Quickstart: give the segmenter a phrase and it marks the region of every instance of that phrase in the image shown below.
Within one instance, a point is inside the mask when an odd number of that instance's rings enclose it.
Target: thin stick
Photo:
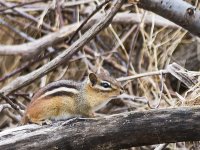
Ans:
[[[4,109],[9,108],[13,108],[8,104],[0,104],[0,114]]]
[[[10,9],[15,9],[13,8],[21,7],[26,5],[35,4],[36,3],[50,1],[48,0],[37,0],[35,1],[24,3],[17,5],[16,5],[2,9],[0,9],[0,12],[2,12],[6,11]]]
[[[127,67],[126,75],[128,75],[129,70],[131,63],[132,59],[130,58],[132,58],[132,54],[135,47],[139,32],[141,24],[143,21],[145,17],[146,11],[143,13],[142,19],[141,17],[141,21],[137,26],[136,31],[134,33],[132,40],[130,49],[128,62]],[[139,70],[137,70],[135,71],[139,72]]]
[[[20,9],[14,8],[12,10],[22,16],[38,24],[38,20],[34,17],[33,16],[19,10]],[[47,24],[43,22],[42,25],[42,26],[51,31],[53,31],[53,29]],[[6,2],[2,1],[0,1],[0,4],[6,7],[10,7]]]
[[[103,29],[111,22],[114,16],[119,10],[125,1],[126,0],[118,0],[113,6],[110,10],[99,22],[95,24],[86,32],[74,43],[67,49],[62,53],[56,57],[48,63],[28,74],[17,78],[13,81],[8,84],[1,89],[0,88],[0,92],[5,94],[6,95],[10,94],[15,91],[33,82],[40,77],[44,76],[45,75],[53,70],[58,66],[64,63],[68,63],[73,54],[74,54],[77,52],[87,43]]]
[[[148,106],[152,109],[157,109],[160,105],[161,100],[164,88],[164,84],[162,71],[161,73],[160,71],[161,78],[160,76],[161,80],[161,87],[159,97],[158,102],[156,106],[151,106],[150,101],[148,101]]]
[[[0,93],[0,97],[6,101],[6,102],[10,104],[12,108],[18,112],[22,117],[23,115],[23,114],[20,109],[19,106],[17,106],[14,102],[13,104],[12,100],[11,100],[7,97],[3,95],[5,94]]]
[[[0,78],[0,82],[2,82],[11,77],[21,72],[28,67],[34,64],[50,57],[51,56],[52,56],[58,52],[55,51],[50,53],[49,53],[46,55],[42,57],[40,57],[31,61],[26,63],[20,67],[13,71],[8,74],[7,73],[4,77]]]
[[[118,81],[124,81],[131,80],[144,77],[148,76],[157,75],[170,73],[166,70],[158,70],[160,71],[155,71],[151,72],[143,73],[131,76],[117,78]]]
[[[83,27],[93,15],[94,15],[105,5],[112,0],[106,0],[106,1],[101,4],[102,5],[97,6],[96,10],[91,13],[86,20],[83,21],[83,22],[75,32],[70,39],[69,38],[68,44],[70,44],[74,38]]]
[[[15,28],[4,20],[0,18],[0,24],[8,28],[13,31],[13,32],[17,34],[28,41],[32,41],[36,40],[34,39],[23,32]]]

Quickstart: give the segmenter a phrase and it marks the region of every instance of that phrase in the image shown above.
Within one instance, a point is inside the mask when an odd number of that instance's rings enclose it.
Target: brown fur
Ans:
[[[75,114],[75,106],[73,98],[69,97],[63,97],[55,96],[57,97],[48,98],[44,98],[33,102],[28,106],[25,114],[22,121],[23,124],[30,122],[41,124],[41,122],[52,117],[61,117],[63,114],[64,116],[63,112],[67,112],[67,114]]]
[[[56,81],[51,83],[40,89],[36,93],[32,98],[32,102],[33,101],[39,98],[40,96],[49,91],[55,89],[59,87],[66,87],[73,88],[77,88],[79,87],[81,83],[73,81],[67,80],[58,80],[60,81]]]
[[[114,96],[120,95],[120,90],[119,88],[111,91],[106,92],[102,92],[97,89],[96,89],[89,85],[87,85],[86,89],[87,95],[86,93],[87,97],[88,103],[90,106],[92,108],[99,107],[97,106],[104,102],[108,100],[110,98]]]
[[[103,103],[108,101],[109,98],[119,95],[122,88],[119,82],[109,76],[99,73],[101,74],[96,75],[92,74],[92,79],[97,81],[92,81],[88,78],[87,80],[82,83],[79,83],[71,81],[65,81],[65,80],[54,82],[39,90],[32,99],[31,103],[28,106],[22,120],[22,124],[25,124],[30,122],[34,123],[41,124],[44,120],[53,119],[53,118],[58,119],[62,117],[74,116],[81,115],[87,117],[92,117],[93,115],[92,110],[97,107]],[[44,93],[49,91],[53,89],[59,88],[60,87],[64,87],[73,88],[79,91],[79,93],[77,94],[70,94],[70,91],[64,92],[57,92],[51,95],[50,95],[43,97],[42,96]],[[95,88],[94,82],[96,84],[101,84],[99,83],[103,80],[110,82],[112,86],[112,90],[108,91],[102,91],[99,89]]]

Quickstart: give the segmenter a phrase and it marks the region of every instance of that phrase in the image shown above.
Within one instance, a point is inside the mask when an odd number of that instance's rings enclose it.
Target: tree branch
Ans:
[[[115,115],[97,119],[95,120],[87,119],[89,120],[76,120],[72,122],[62,126],[63,122],[59,122],[55,123],[51,126],[28,125],[6,130],[0,133],[0,149],[51,149],[55,148],[62,149],[113,149],[128,148],[133,146],[152,145],[152,144],[167,143],[186,141],[196,141],[200,140],[200,108],[198,107],[188,108],[190,107],[184,107],[180,108],[173,108],[167,109],[153,110],[142,112],[132,112]]]
[[[190,4],[182,0],[139,0],[138,5],[140,7],[146,10],[152,11],[153,12],[163,17],[168,19],[173,22],[179,25],[195,35],[199,36],[200,38],[200,31],[199,33],[200,25],[200,11]],[[129,2],[133,1],[134,3],[134,0],[129,0]]]
[[[59,42],[63,42],[61,41],[67,37],[67,36],[75,31],[79,28],[79,24],[81,23],[74,23],[76,24],[69,25],[65,27],[64,27],[60,30],[45,36],[41,38],[34,41],[29,37],[23,33],[20,33],[18,30],[14,31],[26,39],[33,42],[17,45],[0,45],[0,55],[30,55],[35,54],[40,51]],[[141,22],[142,14],[128,13],[124,12],[126,13],[118,13],[113,19],[112,23],[131,24],[139,23]],[[144,22],[146,24],[152,24],[153,17],[155,20],[155,25],[160,26],[166,26],[172,28],[178,28],[179,26],[157,15],[151,15],[147,14],[145,17]],[[102,18],[103,14],[99,13],[92,17],[91,19],[87,25],[88,26],[83,29],[85,30],[92,26],[92,24],[96,24],[95,23]],[[9,28],[11,27],[4,21],[5,20],[0,19],[0,22],[4,24]]]
[[[36,79],[43,76],[54,69],[61,64],[65,62],[65,63],[69,62],[70,59],[73,54],[79,51],[82,46],[83,46],[88,42],[97,34],[110,23],[112,19],[121,7],[125,1],[126,0],[118,0],[113,6],[110,11],[105,14],[100,21],[93,25],[90,30],[89,30],[84,34],[83,34],[81,38],[74,43],[67,49],[61,54],[59,55],[51,61],[38,69],[26,75],[22,76],[19,77],[6,86],[1,89],[0,92],[0,93],[4,93],[6,95],[10,94],[12,92],[29,84],[35,80]]]
[[[122,24],[124,25],[137,24],[141,22],[143,14],[137,13],[123,12],[119,13],[121,12],[117,13],[115,17],[113,19],[112,24]],[[154,21],[155,26],[161,26],[161,27],[165,26],[171,28],[178,28],[179,26],[172,22],[158,15],[152,14],[146,14],[144,18],[144,24],[148,24],[148,25],[153,23],[153,19]],[[101,19],[101,15],[103,14],[100,13],[96,14],[92,19],[91,17],[91,21],[95,21]]]
[[[57,43],[62,41],[63,40],[70,34],[74,32],[78,28],[79,24],[80,23],[74,23],[76,24],[69,25],[65,27],[64,27],[58,31],[53,33],[51,33],[43,37],[32,42],[27,43],[19,45],[0,45],[0,55],[29,55],[34,54],[50,46],[52,46]]]

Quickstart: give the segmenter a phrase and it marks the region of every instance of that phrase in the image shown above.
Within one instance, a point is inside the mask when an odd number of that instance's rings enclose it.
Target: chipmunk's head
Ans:
[[[98,93],[102,94],[102,96],[109,98],[111,97],[120,95],[123,91],[123,87],[121,86],[120,82],[119,82],[115,79],[110,76],[110,75],[105,73],[105,72],[101,73],[97,73],[99,74],[91,73],[90,73],[88,77],[89,85],[93,91],[94,91]]]
[[[120,83],[115,79],[110,76],[111,75],[106,74],[103,72],[104,73],[100,73],[94,74],[96,73],[90,73],[88,77],[86,90],[87,90],[86,98],[88,101],[93,110],[97,110],[106,104],[110,99],[119,95],[123,92],[123,89]]]

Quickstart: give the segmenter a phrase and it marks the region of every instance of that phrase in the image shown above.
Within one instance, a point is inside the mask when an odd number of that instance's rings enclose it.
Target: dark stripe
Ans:
[[[44,89],[46,94],[47,91],[52,91],[53,90],[61,87],[65,87],[74,89],[79,90],[77,88],[77,84],[79,83],[75,84],[74,81],[70,81],[63,80],[59,81],[51,83],[45,87],[47,88]]]
[[[45,98],[59,96],[65,96],[72,97],[76,94],[70,92],[62,91],[54,93],[44,96],[44,98]]]
[[[59,80],[61,81],[56,81],[49,84],[42,88],[33,96],[32,101],[35,100],[45,93],[49,91],[51,91],[58,88],[64,87],[71,88],[75,89],[79,91],[80,90],[79,88],[81,87],[81,83],[76,82],[68,80]]]

